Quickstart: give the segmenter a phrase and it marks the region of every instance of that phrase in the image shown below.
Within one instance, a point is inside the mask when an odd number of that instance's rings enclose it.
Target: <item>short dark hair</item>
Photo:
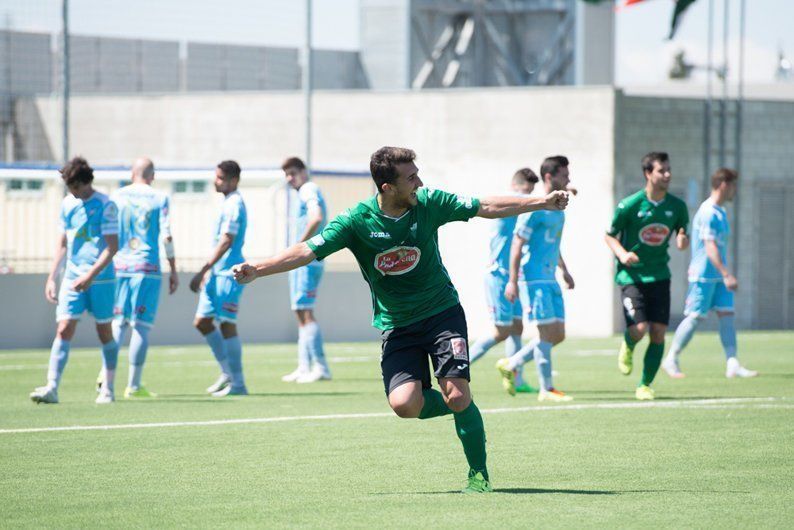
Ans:
[[[370,166],[371,175],[380,193],[383,184],[388,183],[393,183],[398,176],[395,165],[412,162],[416,159],[416,155],[413,150],[406,148],[384,146],[371,155]]]
[[[241,173],[240,167],[238,163],[232,160],[224,160],[217,165],[217,168],[219,168],[223,174],[225,178],[229,179],[234,178],[239,178]]]
[[[284,172],[285,171],[290,168],[296,168],[300,170],[306,170],[306,165],[300,158],[296,157],[289,157],[282,163],[281,168]]]
[[[71,159],[59,170],[62,178],[67,186],[72,186],[79,183],[88,184],[92,182],[94,178],[93,169],[88,163],[85,158],[77,156]]]
[[[654,162],[658,162],[661,164],[669,161],[669,155],[665,152],[650,152],[643,157],[641,163],[643,171],[643,175],[648,172],[652,171],[654,166]]]
[[[737,171],[732,169],[723,167],[718,169],[712,174],[711,179],[711,185],[712,189],[718,189],[723,182],[728,183],[732,183],[738,181],[739,175]]]
[[[517,170],[513,176],[513,182],[524,182],[532,184],[539,182],[539,179],[535,172],[529,168],[522,168]]]
[[[560,155],[552,156],[546,158],[541,165],[540,169],[541,177],[544,178],[547,173],[555,176],[561,167],[568,167],[569,161],[567,157]]]

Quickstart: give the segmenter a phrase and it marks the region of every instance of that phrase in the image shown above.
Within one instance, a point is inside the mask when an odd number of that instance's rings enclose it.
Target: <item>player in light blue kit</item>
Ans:
[[[324,262],[315,260],[306,266],[291,270],[289,276],[291,308],[295,313],[299,327],[298,350],[298,365],[296,370],[281,379],[286,382],[309,383],[332,378],[325,356],[321,331],[313,313],[318,289],[324,270]],[[296,157],[290,157],[281,165],[292,194],[290,202],[288,246],[308,240],[323,229],[327,220],[326,204],[318,186],[309,180],[307,169],[303,161]]]
[[[58,403],[58,388],[69,356],[70,344],[82,313],[86,310],[94,316],[98,335],[101,342],[105,380],[96,401],[99,405],[114,402],[114,379],[119,347],[113,337],[111,325],[112,320],[115,276],[111,261],[118,248],[118,211],[115,203],[105,195],[92,189],[93,170],[83,158],[77,157],[67,162],[59,172],[70,193],[63,199],[60,213],[58,246],[45,287],[45,297],[52,303],[57,303],[56,316],[57,328],[51,351],[46,385],[35,389],[30,395],[31,400],[38,403]],[[65,256],[66,268],[59,292],[56,296],[56,281]]]
[[[523,331],[522,309],[520,300],[508,301],[504,294],[509,277],[509,267],[510,249],[517,217],[508,217],[491,221],[491,235],[489,264],[485,276],[486,297],[494,328],[491,334],[477,340],[470,348],[470,362],[474,363],[498,343],[505,341],[505,354],[510,357],[521,348],[521,338]],[[539,179],[530,168],[521,168],[512,176],[511,187],[514,194],[523,195],[530,195]],[[524,393],[536,391],[531,386],[523,381],[520,366],[515,373],[515,391]]]
[[[741,366],[737,357],[734,300],[734,294],[739,284],[727,266],[727,247],[730,230],[724,203],[732,201],[737,191],[738,173],[732,169],[720,168],[711,177],[711,195],[700,206],[693,220],[692,256],[688,273],[689,285],[685,306],[685,317],[676,330],[671,348],[662,365],[663,369],[673,378],[684,378],[679,366],[679,356],[694,334],[699,323],[712,310],[716,311],[719,318],[719,333],[727,363],[726,374],[728,378],[757,376],[757,372]]]
[[[218,164],[215,171],[215,190],[224,195],[224,202],[215,223],[213,234],[215,247],[209,259],[191,280],[189,289],[200,294],[194,325],[205,338],[221,368],[221,374],[216,382],[206,391],[216,397],[247,394],[242,367],[242,347],[236,326],[239,302],[244,286],[236,282],[233,277],[232,267],[244,262],[242,251],[247,225],[247,214],[243,198],[237,190],[241,171],[236,161],[227,160]],[[220,321],[220,332],[214,325],[215,320]]]
[[[574,282],[560,253],[560,246],[565,217],[562,211],[540,211],[520,215],[517,221],[510,253],[510,266],[508,283],[505,289],[505,297],[512,301],[520,298],[528,319],[537,324],[539,337],[530,342],[509,358],[501,359],[497,362],[497,368],[502,376],[503,385],[510,395],[515,395],[514,371],[530,359],[535,360],[540,385],[538,401],[571,401],[571,397],[554,388],[552,377],[551,349],[565,339],[565,315],[562,294],[555,276],[556,268],[560,269],[568,289],[574,288]],[[563,156],[554,156],[545,159],[540,169],[546,192],[568,189],[569,180],[568,159]]]
[[[158,307],[161,284],[160,251],[161,238],[170,270],[169,281],[169,294],[174,294],[178,285],[178,276],[176,270],[173,241],[170,228],[169,197],[151,186],[155,174],[153,162],[146,157],[134,161],[131,174],[132,183],[114,192],[111,197],[119,209],[119,250],[114,259],[115,270],[117,277],[113,329],[115,341],[121,346],[124,342],[127,330],[132,328],[129,350],[129,370],[127,387],[124,394],[124,398],[145,398],[156,397],[141,382],[142,373],[148,350],[148,334],[154,323]]]

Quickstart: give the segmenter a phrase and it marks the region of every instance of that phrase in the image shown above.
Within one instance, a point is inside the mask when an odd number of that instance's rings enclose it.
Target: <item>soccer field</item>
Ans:
[[[59,406],[33,405],[27,393],[44,382],[48,350],[0,352],[0,508],[3,527],[287,527],[442,527],[529,528],[636,527],[689,528],[790,527],[794,518],[792,482],[794,475],[794,333],[744,333],[738,338],[741,359],[762,376],[751,380],[726,380],[719,339],[713,334],[698,334],[682,358],[687,379],[673,381],[661,372],[655,385],[658,400],[643,404],[632,399],[638,374],[623,378],[616,369],[617,340],[569,340],[555,350],[556,385],[576,398],[571,404],[539,405],[534,394],[510,397],[502,390],[494,365],[500,346],[473,367],[472,388],[486,424],[493,495],[460,495],[468,469],[450,417],[422,421],[398,419],[388,409],[380,378],[377,344],[328,344],[334,381],[307,385],[281,383],[280,377],[295,367],[294,345],[247,345],[245,363],[250,397],[211,399],[202,391],[218,374],[207,347],[152,347],[144,379],[161,397],[151,401],[119,401],[109,406],[94,405],[94,380],[101,361],[98,350],[73,350],[61,390]],[[126,350],[116,384],[122,387],[126,376]]]

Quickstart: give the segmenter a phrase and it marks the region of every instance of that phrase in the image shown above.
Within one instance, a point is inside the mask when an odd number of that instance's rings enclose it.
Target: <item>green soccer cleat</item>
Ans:
[[[619,352],[618,361],[618,366],[619,370],[623,375],[627,375],[631,374],[633,366],[633,349],[628,346],[624,339],[621,345]]]
[[[539,391],[538,390],[527,383],[523,383],[523,384],[516,386],[515,389],[516,393],[536,393]]]
[[[515,376],[513,371],[509,366],[509,359],[503,358],[496,362],[496,367],[500,374],[502,379],[502,387],[512,396],[516,395]]]
[[[143,399],[156,398],[157,394],[149,391],[145,386],[140,386],[135,389],[131,387],[126,387],[124,394],[124,399]]]
[[[490,482],[484,478],[481,472],[477,472],[470,476],[469,476],[467,484],[461,491],[461,493],[484,493],[493,492],[493,488]]]
[[[636,388],[635,395],[636,399],[643,401],[648,400],[646,401],[655,400],[655,394],[652,388],[646,385],[642,385]]]

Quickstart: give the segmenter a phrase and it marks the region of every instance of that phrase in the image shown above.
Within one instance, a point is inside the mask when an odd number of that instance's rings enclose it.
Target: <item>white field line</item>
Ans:
[[[484,414],[501,414],[523,412],[574,411],[600,409],[635,409],[658,408],[697,409],[770,408],[791,408],[789,404],[778,403],[786,398],[768,397],[760,398],[735,398],[665,401],[612,403],[599,403],[535,406],[483,409]],[[256,424],[285,422],[380,418],[395,417],[392,412],[379,412],[377,413],[357,413],[253,418],[174,422],[162,422],[127,424],[89,425],[31,428],[0,429],[0,434],[17,434],[74,431],[96,431],[183,427],[193,427],[242,424]]]
[[[218,363],[213,360],[197,360],[195,361],[149,361],[148,366],[214,366]],[[15,365],[0,365],[0,372],[5,371],[44,370],[48,369],[48,364],[17,364]],[[333,364],[338,363],[364,363],[376,361],[378,357],[361,356],[357,357],[328,357],[329,361]],[[264,359],[257,357],[253,357],[255,358],[246,360],[246,364],[283,364],[290,361],[279,359]],[[97,362],[101,362],[101,357],[97,355]]]
[[[575,356],[583,357],[600,356],[613,356],[617,357],[617,348],[613,349],[605,349],[583,350],[578,350],[574,352]]]

